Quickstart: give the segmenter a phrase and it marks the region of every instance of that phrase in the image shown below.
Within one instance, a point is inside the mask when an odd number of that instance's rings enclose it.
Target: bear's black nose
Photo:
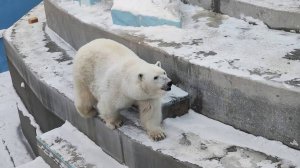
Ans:
[[[167,84],[169,87],[172,86],[173,82],[172,84],[172,81],[168,82]]]

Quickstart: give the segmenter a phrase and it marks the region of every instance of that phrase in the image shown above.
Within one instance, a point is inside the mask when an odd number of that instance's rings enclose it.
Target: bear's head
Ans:
[[[141,92],[146,95],[147,98],[158,98],[163,96],[166,92],[171,90],[172,82],[168,77],[165,71],[161,68],[161,64],[159,61],[155,64],[147,64],[140,68],[136,75],[137,82]]]

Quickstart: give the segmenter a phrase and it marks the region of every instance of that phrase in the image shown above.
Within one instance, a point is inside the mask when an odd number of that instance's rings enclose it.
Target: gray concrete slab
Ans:
[[[280,1],[271,2],[265,1],[258,1],[260,0],[248,2],[244,0],[220,0],[220,12],[228,15],[233,17],[240,18],[244,16],[249,16],[262,21],[270,27],[270,28],[291,31],[289,30],[294,30],[298,32],[300,31],[300,13],[299,4],[297,4],[295,0],[295,6],[285,6],[285,3],[281,4]],[[289,1],[291,0],[287,0],[287,2]]]
[[[209,10],[220,13],[224,14],[241,19],[248,16],[262,21],[272,29],[277,29],[281,30],[290,31],[300,32],[300,11],[299,4],[294,0],[281,1],[275,0],[276,1],[260,0],[254,0],[250,1],[242,0],[181,0],[185,3],[199,6]]]
[[[199,65],[193,63],[178,56],[169,54],[159,48],[153,47],[146,44],[141,37],[136,37],[123,33],[106,30],[99,26],[88,24],[69,14],[50,0],[45,0],[45,8],[48,26],[58,34],[66,41],[75,48],[79,48],[84,44],[96,38],[109,38],[117,41],[125,45],[134,51],[143,59],[149,62],[155,62],[155,60],[160,60],[164,68],[177,85],[189,92],[191,99],[191,108],[209,117],[230,125],[252,134],[266,137],[270,139],[278,140],[289,146],[299,149],[299,146],[293,145],[293,140],[300,142],[300,118],[299,120],[300,105],[298,99],[300,93],[295,89],[279,86],[276,82],[268,83],[261,82],[244,77]]]

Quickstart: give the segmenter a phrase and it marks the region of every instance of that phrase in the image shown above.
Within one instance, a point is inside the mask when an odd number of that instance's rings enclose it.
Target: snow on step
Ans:
[[[84,134],[79,131],[68,122],[66,121],[64,125],[60,127],[43,134],[37,137],[39,147],[44,154],[56,161],[59,165],[68,167],[72,168],[79,167],[86,167],[109,168],[123,168],[127,167],[118,162],[102,151],[102,149],[89,139]]]
[[[233,0],[229,1],[225,0],[220,0],[220,12],[234,17],[240,18],[244,16],[250,16],[261,20],[265,23],[272,28],[284,30],[289,30],[295,32],[300,32],[300,10],[299,6],[300,2],[299,0],[283,0],[285,1],[279,0]]]
[[[241,167],[245,168],[264,167],[272,168],[281,167],[300,167],[300,151],[288,147],[282,144],[281,142],[268,140],[262,137],[257,137],[253,135],[245,133],[234,128],[196,113],[191,110],[188,114],[174,119],[170,118],[164,121],[164,126],[167,137],[166,139],[158,142],[154,142],[148,138],[144,131],[140,129],[137,117],[134,113],[127,112],[123,112],[123,116],[132,121],[133,121],[134,125],[126,124],[120,128],[121,132],[140,143],[150,147],[154,150],[173,157],[178,160],[191,163],[203,167],[223,167],[228,168]]]
[[[134,27],[147,26],[170,25],[172,26],[181,27],[181,18],[179,8],[179,0],[142,0],[144,1],[136,0],[114,0],[113,5],[111,11],[112,19],[114,24],[125,26],[136,26]]]
[[[33,161],[27,163],[20,166],[15,167],[18,168],[50,168],[50,166],[40,157],[35,158]]]

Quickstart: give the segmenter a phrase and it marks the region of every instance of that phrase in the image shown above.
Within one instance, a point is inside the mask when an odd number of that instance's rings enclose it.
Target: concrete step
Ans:
[[[33,161],[32,161],[22,165],[15,167],[18,168],[52,168],[40,157],[35,158]]]
[[[42,158],[53,168],[67,167],[68,168],[91,167],[102,168],[100,167],[113,168],[124,168],[127,166],[124,166],[102,151],[103,150],[92,141],[68,122],[60,127],[45,133],[37,137],[38,147],[39,153]]]
[[[51,0],[45,0],[45,9],[48,26],[68,43],[76,49],[96,38],[107,38],[115,40],[126,45],[146,61],[153,62],[160,60],[164,68],[176,84],[188,92],[191,98],[191,108],[207,116],[252,134],[278,140],[289,146],[299,149],[300,134],[299,130],[300,126],[300,106],[299,102],[300,90],[299,80],[300,64],[299,60],[300,34],[271,30],[259,21],[251,19],[240,20],[208,11],[196,6],[182,5],[183,24],[181,29],[166,26],[156,27],[139,28],[115,26],[111,22],[110,10],[97,7],[97,13],[70,2],[59,2]]]
[[[287,0],[283,1],[279,0],[271,0],[273,1],[265,0],[206,0],[182,0],[185,2],[191,4],[200,6],[206,9],[211,9],[218,12],[234,17],[242,19],[248,16],[262,21],[272,29],[277,29],[296,32],[300,32],[300,2],[297,0]]]

